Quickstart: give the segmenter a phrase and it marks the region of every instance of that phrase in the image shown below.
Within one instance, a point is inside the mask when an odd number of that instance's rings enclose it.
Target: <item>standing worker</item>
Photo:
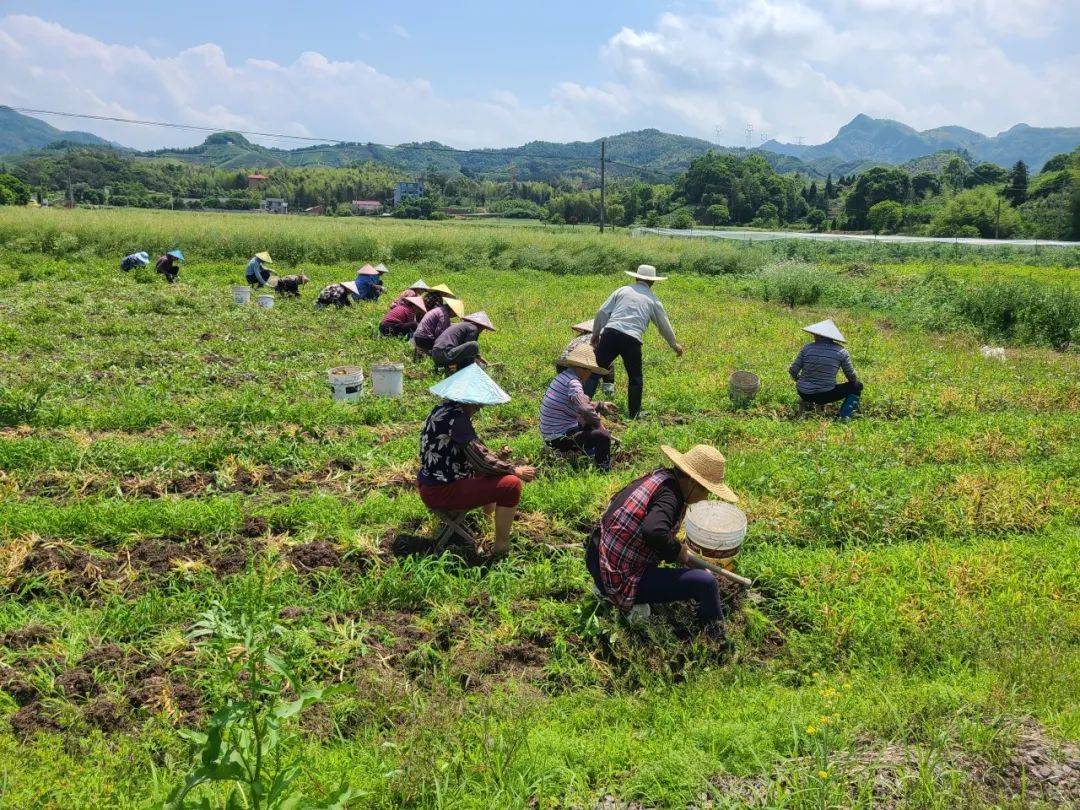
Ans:
[[[678,357],[683,355],[685,349],[677,341],[663,305],[651,289],[654,283],[667,279],[657,275],[655,267],[641,264],[636,272],[624,271],[637,280],[634,284],[621,287],[610,296],[597,313],[593,321],[592,340],[599,367],[610,367],[617,357],[621,357],[628,377],[627,392],[629,418],[634,419],[640,414],[643,387],[642,350],[643,336],[651,321]],[[593,376],[583,388],[590,398],[595,392],[600,377]]]
[[[273,260],[268,252],[263,251],[256,254],[249,262],[246,267],[245,275],[247,283],[257,288],[269,286],[271,270],[266,269],[266,265],[272,264]]]
[[[479,360],[483,362],[480,352],[479,341],[480,333],[485,330],[496,331],[490,319],[483,310],[463,317],[460,322],[448,327],[434,342],[431,354],[437,368],[449,369],[451,365],[460,370]]]
[[[839,419],[848,420],[858,410],[863,384],[857,377],[849,352],[841,344],[847,342],[831,318],[803,328],[815,339],[802,347],[789,369],[789,373],[795,382],[799,399],[799,414],[804,413],[808,404],[824,404],[843,400],[839,414]],[[837,384],[836,377],[841,369],[848,382]]]
[[[179,264],[184,261],[184,256],[181,250],[174,249],[169,251],[158,259],[155,266],[156,272],[163,274],[170,285],[174,283],[179,273]]]

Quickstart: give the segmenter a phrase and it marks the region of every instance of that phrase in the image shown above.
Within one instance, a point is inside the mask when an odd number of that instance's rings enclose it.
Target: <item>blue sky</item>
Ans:
[[[102,0],[94,3],[6,0],[0,7],[0,103],[227,127],[387,142],[434,139],[459,146],[501,146],[536,139],[575,140],[650,126],[711,139],[743,144],[747,122],[760,134],[819,143],[858,112],[899,119],[919,128],[955,123],[991,134],[1021,121],[1035,125],[1080,125],[1080,3],[1040,0],[724,0],[523,3],[469,2],[459,10],[446,3],[328,2],[145,2]],[[202,139],[193,133],[49,119],[61,128],[84,128],[134,146],[188,145]]]

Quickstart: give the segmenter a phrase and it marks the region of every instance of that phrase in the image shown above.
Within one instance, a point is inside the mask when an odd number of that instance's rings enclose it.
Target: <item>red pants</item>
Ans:
[[[500,507],[516,507],[520,501],[522,482],[516,475],[505,475],[500,477],[476,477],[464,479],[448,484],[433,484],[418,483],[418,488],[421,499],[428,508],[447,511],[467,511],[492,503]]]

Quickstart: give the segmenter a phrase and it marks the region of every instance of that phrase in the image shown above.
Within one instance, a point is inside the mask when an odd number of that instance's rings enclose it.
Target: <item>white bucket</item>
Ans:
[[[403,395],[403,382],[404,366],[400,364],[377,364],[372,367],[371,377],[373,393],[377,396],[395,398]]]
[[[267,309],[273,308],[274,304],[274,296],[267,294],[258,295],[257,304],[260,308]]]
[[[251,292],[251,288],[245,285],[243,286],[234,286],[232,289],[234,303],[238,305],[245,305],[250,302]]]
[[[335,401],[352,402],[357,402],[362,393],[363,383],[363,370],[357,366],[343,366],[328,370],[328,381]]]
[[[745,513],[734,505],[718,501],[701,501],[692,505],[687,511],[684,523],[686,535],[696,551],[709,558],[723,558],[734,556],[739,550],[747,532],[747,521]]]

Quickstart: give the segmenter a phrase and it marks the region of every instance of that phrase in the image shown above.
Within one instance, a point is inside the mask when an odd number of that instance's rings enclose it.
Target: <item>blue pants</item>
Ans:
[[[635,603],[664,603],[693,600],[697,602],[697,618],[703,622],[712,622],[723,618],[724,612],[719,586],[713,574],[705,570],[654,566],[646,570],[640,581]],[[586,564],[598,589],[604,592],[600,572],[598,547],[590,541],[586,553]]]

